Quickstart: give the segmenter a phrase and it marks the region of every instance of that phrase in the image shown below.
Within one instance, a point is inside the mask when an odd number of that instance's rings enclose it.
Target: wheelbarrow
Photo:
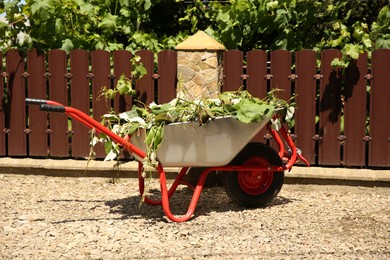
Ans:
[[[208,174],[214,172],[221,175],[222,183],[229,197],[239,205],[251,208],[263,207],[271,202],[281,189],[284,181],[284,171],[290,170],[295,163],[300,160],[310,166],[295,145],[287,130],[283,127],[278,131],[271,128],[270,117],[264,117],[262,122],[245,124],[233,117],[229,116],[217,118],[204,125],[200,126],[197,122],[181,123],[175,123],[164,126],[164,138],[157,152],[158,165],[156,169],[159,175],[161,194],[161,200],[154,200],[144,196],[144,203],[152,205],[161,205],[165,214],[172,222],[183,222],[188,220],[193,216]],[[131,154],[138,162],[139,191],[142,197],[144,191],[143,160],[146,156],[144,143],[145,133],[141,131],[128,138],[123,138],[112,131],[80,110],[49,100],[27,98],[25,102],[29,105],[40,105],[40,111],[63,113],[80,122],[97,133],[103,133]],[[169,200],[180,184],[186,185],[194,191],[185,216],[176,216],[171,212]],[[278,152],[270,146],[262,143],[250,142],[253,137],[265,126],[279,147]],[[164,167],[182,167],[169,189],[168,187]],[[200,172],[197,182],[194,186],[184,180],[185,175],[195,171]]]

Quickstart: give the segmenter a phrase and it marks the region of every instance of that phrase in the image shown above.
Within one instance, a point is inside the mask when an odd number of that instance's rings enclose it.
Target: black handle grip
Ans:
[[[64,113],[65,111],[65,107],[63,106],[56,106],[44,104],[41,104],[40,106],[40,110],[42,111],[51,112],[55,112]]]
[[[36,104],[34,105],[41,104],[47,104],[47,100],[39,99],[30,98],[26,98],[25,101],[25,102],[27,105],[31,105]]]

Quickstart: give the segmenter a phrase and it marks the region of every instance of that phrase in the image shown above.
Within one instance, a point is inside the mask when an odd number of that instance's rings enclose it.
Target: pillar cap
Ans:
[[[220,43],[203,31],[198,31],[197,33],[192,36],[191,36],[181,43],[176,46],[175,49],[178,50],[216,50],[214,51],[222,50],[226,50],[225,46]]]

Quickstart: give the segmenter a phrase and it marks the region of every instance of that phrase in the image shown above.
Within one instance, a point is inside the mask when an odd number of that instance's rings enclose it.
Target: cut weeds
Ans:
[[[271,119],[272,127],[278,130],[282,123],[286,123],[291,127],[294,123],[293,115],[295,108],[295,103],[290,100],[286,101],[278,98],[276,94],[279,90],[276,89],[269,92],[264,99],[260,99],[252,96],[249,92],[242,90],[220,93],[217,98],[209,98],[198,100],[189,100],[182,98],[176,98],[168,103],[160,104],[152,103],[148,105],[136,101],[134,106],[128,111],[117,114],[113,112],[104,115],[102,123],[119,136],[124,137],[138,134],[141,129],[145,130],[146,135],[145,140],[145,149],[146,156],[142,161],[144,169],[155,169],[158,164],[158,159],[156,153],[164,137],[164,126],[173,123],[199,122],[199,126],[207,124],[217,117],[233,117],[245,124],[252,123],[261,122],[264,117],[270,118],[276,113],[280,116]],[[99,137],[94,137],[92,141],[92,145],[100,142],[104,144],[105,151],[107,155],[105,160],[113,160],[118,156],[121,150],[120,145],[112,141],[102,133]],[[134,94],[135,92],[132,88],[127,86],[127,93],[120,94]],[[147,177],[146,172],[143,172],[143,177]],[[122,89],[122,84],[118,84]]]

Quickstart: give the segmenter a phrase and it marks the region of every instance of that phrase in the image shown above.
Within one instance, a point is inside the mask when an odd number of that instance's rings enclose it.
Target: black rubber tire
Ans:
[[[222,183],[229,197],[241,206],[252,208],[263,207],[270,203],[280,191],[283,185],[284,179],[284,171],[278,172],[262,172],[261,178],[265,179],[266,184],[262,184],[262,188],[249,186],[257,183],[255,178],[254,184],[250,182],[248,186],[244,187],[245,178],[246,174],[251,174],[249,172],[232,171],[234,172],[221,172]],[[248,143],[244,149],[240,151],[236,157],[232,160],[231,165],[242,165],[246,163],[251,163],[260,164],[263,166],[282,166],[283,163],[277,152],[273,148],[261,143]]]

